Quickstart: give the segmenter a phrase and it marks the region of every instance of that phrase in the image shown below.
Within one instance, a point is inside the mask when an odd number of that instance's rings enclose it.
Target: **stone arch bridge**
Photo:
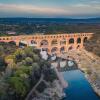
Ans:
[[[12,42],[16,43],[17,46],[19,46],[19,43],[22,43],[28,46],[33,46],[37,48],[37,49],[46,50],[49,54],[53,53],[51,54],[55,53],[60,54],[58,53],[63,53],[70,50],[81,49],[85,46],[83,45],[84,43],[85,42],[92,37],[93,33],[75,33],[73,34],[60,34],[46,35],[42,35],[38,34],[34,35],[26,35],[12,36],[0,37],[0,42]]]

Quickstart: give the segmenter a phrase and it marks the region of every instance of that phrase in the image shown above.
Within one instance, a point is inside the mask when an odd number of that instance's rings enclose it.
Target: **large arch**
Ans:
[[[81,38],[78,38],[77,41],[77,43],[81,43]]]
[[[19,45],[20,47],[27,46],[28,46],[28,42],[25,40],[21,40],[20,42],[19,40]]]
[[[86,36],[83,41],[84,43],[87,42],[88,38]]]
[[[69,44],[73,44],[74,42],[74,38],[70,38],[69,40]]]
[[[31,44],[37,44],[37,42],[33,40],[31,40]]]
[[[64,38],[60,41],[60,45],[66,45],[66,39]]]
[[[57,47],[53,47],[51,50],[52,53],[54,53],[58,51],[58,48]]]
[[[26,47],[27,45],[27,44],[20,42],[19,43],[19,47]]]
[[[48,45],[48,41],[47,40],[43,40],[40,42],[40,46],[44,46]]]
[[[14,41],[9,41],[8,43],[12,45],[16,45],[16,42]]]
[[[60,48],[60,52],[64,52],[65,51],[65,47],[64,46]]]
[[[51,43],[51,45],[57,45],[58,43],[57,39],[53,39]]]

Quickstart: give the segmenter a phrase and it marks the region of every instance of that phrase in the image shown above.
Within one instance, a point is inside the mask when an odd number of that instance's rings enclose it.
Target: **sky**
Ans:
[[[31,17],[38,18],[87,18],[100,17],[100,0],[0,0],[0,17],[28,17],[33,18]]]

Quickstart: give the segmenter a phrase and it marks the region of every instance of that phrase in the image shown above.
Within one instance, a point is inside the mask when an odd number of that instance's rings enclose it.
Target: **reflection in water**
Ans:
[[[78,70],[73,70],[75,71],[70,71],[62,72],[65,80],[67,81],[69,85],[67,89],[64,90],[67,96],[64,100],[100,100],[100,98],[96,95],[88,82],[85,78],[83,73],[82,72]]]

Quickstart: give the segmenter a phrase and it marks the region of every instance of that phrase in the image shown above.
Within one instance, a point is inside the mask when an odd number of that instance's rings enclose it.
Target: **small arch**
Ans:
[[[37,42],[33,40],[31,40],[31,44],[37,44]]]
[[[77,48],[78,50],[80,47],[80,45],[78,45]]]
[[[2,39],[5,40],[5,38]]]
[[[58,43],[56,39],[54,39],[53,41],[52,39],[51,45],[57,45]]]
[[[87,42],[88,38],[86,36],[83,41],[83,42]]]
[[[57,47],[53,47],[51,50],[52,54],[53,53],[58,51],[58,48]]]
[[[77,43],[81,43],[81,38],[78,38],[77,41]]]
[[[74,39],[72,38],[70,39],[69,40],[69,44],[73,44],[74,43]]]
[[[48,41],[47,40],[43,40],[40,42],[40,46],[44,46],[48,45]]]
[[[48,52],[49,51],[48,48],[42,48],[42,51],[47,51]]]
[[[68,51],[73,50],[73,46],[70,46],[68,49]]]
[[[9,38],[5,38],[8,40],[9,40]]]
[[[66,45],[66,39],[64,38],[60,41],[60,45]]]

